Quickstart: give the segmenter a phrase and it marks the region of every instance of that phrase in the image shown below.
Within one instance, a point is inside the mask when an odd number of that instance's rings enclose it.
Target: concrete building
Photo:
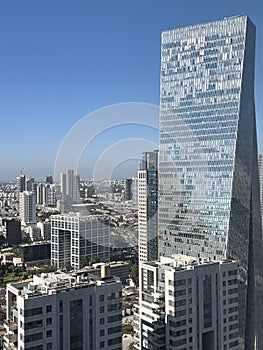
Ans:
[[[139,262],[157,260],[158,258],[158,150],[153,152],[145,152],[142,154],[142,158],[139,164],[138,175],[138,230],[139,252]]]
[[[138,316],[136,323],[136,349],[145,350],[181,350],[208,349],[206,350],[225,349],[239,350],[238,343],[238,300],[237,263],[228,261],[224,262],[200,262],[191,256],[176,255],[172,258],[161,257],[160,261],[140,263],[140,284]]]
[[[19,213],[21,220],[22,225],[36,224],[36,197],[35,193],[27,191],[23,191],[25,192],[20,193],[19,202]]]
[[[30,350],[28,349],[41,350],[53,349],[60,350],[82,349],[89,350],[99,349],[122,350],[122,317],[121,282],[112,278],[98,279],[57,272],[48,274],[34,275],[32,280],[7,284],[7,320],[5,324],[4,349]]]
[[[76,269],[80,268],[81,261],[85,256],[91,261],[97,258],[104,260],[109,260],[110,255],[109,240],[109,223],[105,221],[104,216],[84,216],[80,214],[66,214],[62,215],[55,215],[51,216],[51,240],[52,244],[51,249],[51,263],[53,266],[62,267],[70,265],[71,267]]]
[[[258,161],[254,95],[255,57],[255,26],[246,15],[240,15],[218,21],[169,30],[162,33],[162,48],[160,94],[159,202],[159,256],[170,256],[177,253],[193,256],[197,258],[216,260],[234,259],[240,265],[239,288],[240,294],[239,335],[239,349],[263,349],[263,254],[260,212]]]

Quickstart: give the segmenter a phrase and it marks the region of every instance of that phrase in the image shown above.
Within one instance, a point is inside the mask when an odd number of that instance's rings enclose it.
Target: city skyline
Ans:
[[[262,91],[262,68],[260,64],[263,55],[262,42],[262,25],[260,15],[262,11],[262,4],[258,1],[252,4],[242,1],[237,4],[225,1],[218,4],[212,4],[207,1],[201,3],[189,2],[187,8],[192,10],[185,11],[185,4],[176,4],[171,1],[166,1],[166,6],[158,2],[146,1],[142,3],[137,1],[127,5],[120,1],[112,3],[101,1],[95,4],[88,4],[82,1],[64,4],[48,1],[41,3],[15,1],[1,4],[1,25],[3,54],[1,58],[2,66],[2,81],[0,88],[2,99],[0,110],[2,123],[1,148],[1,180],[13,180],[19,175],[20,169],[39,180],[53,173],[56,156],[64,137],[77,122],[86,115],[98,109],[116,103],[131,102],[142,102],[159,105],[159,77],[160,35],[162,30],[188,25],[192,23],[201,23],[243,13],[248,14],[257,27],[256,93],[256,107],[259,141],[259,152],[263,152],[262,137],[263,132],[262,109],[260,98]],[[79,172],[82,177],[87,178],[87,165],[95,152],[83,157]],[[135,168],[127,163],[124,168]],[[108,136],[114,142],[114,133]],[[101,151],[105,145],[101,144]],[[133,169],[134,175],[137,169]]]

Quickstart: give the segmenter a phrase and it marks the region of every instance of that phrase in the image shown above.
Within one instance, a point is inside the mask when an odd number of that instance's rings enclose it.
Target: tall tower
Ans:
[[[139,250],[139,261],[141,262],[154,260],[158,259],[158,208],[158,150],[153,152],[145,152],[142,154],[142,158],[139,165],[138,174],[138,228]]]
[[[215,260],[234,258],[239,263],[239,348],[248,350],[253,349],[263,349],[263,299],[262,278],[263,256],[261,229],[255,112],[254,93],[255,38],[255,27],[248,17],[242,15],[218,21],[166,31],[162,35],[161,85],[160,92],[160,144],[159,177],[159,255],[170,256],[175,253]]]

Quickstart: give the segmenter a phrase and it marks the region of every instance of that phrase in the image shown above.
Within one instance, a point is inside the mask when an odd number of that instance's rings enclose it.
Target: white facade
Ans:
[[[36,197],[35,193],[27,191],[23,191],[25,192],[20,193],[19,202],[19,213],[21,220],[22,225],[35,224],[36,222]]]
[[[141,263],[140,268],[140,288],[138,314],[138,320],[136,324],[136,349],[146,350],[183,350],[206,349],[213,350],[218,349],[222,350],[227,349],[238,350],[238,295],[237,262],[220,262],[198,263],[194,258],[176,254],[173,258],[163,258],[159,261]]]
[[[77,349],[90,350],[99,349],[122,350],[122,334],[121,313],[122,309],[121,292],[121,282],[112,278],[95,280],[89,276],[80,276],[57,272],[48,274],[36,275],[30,280],[7,285],[7,321],[5,326],[4,349],[15,349],[19,350],[30,349],[39,350],[56,349],[70,350]]]
[[[76,269],[80,268],[81,261],[84,257],[88,257],[91,262],[95,258],[99,258],[103,260],[109,260],[110,253],[109,242],[109,223],[105,223],[103,216],[84,216],[73,214],[66,214],[62,215],[53,215],[51,218],[51,264],[58,267],[63,267],[69,265]]]

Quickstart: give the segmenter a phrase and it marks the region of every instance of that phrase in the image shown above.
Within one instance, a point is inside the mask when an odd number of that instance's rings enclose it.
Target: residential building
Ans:
[[[5,324],[4,349],[34,350],[59,349],[67,350],[80,349],[90,350],[99,349],[122,350],[122,316],[121,283],[114,278],[96,279],[90,276],[80,276],[57,272],[48,274],[34,275],[32,280],[8,284],[6,293],[7,307],[7,320]]]
[[[153,152],[144,152],[139,164],[138,175],[138,229],[139,251],[139,262],[157,260],[158,258],[158,151]]]
[[[191,350],[198,349],[221,350],[226,349],[239,350],[238,343],[238,277],[237,263],[228,261],[222,262],[200,262],[192,257],[181,255],[176,255],[171,258],[161,257],[160,261],[145,262],[140,264],[140,283],[138,316],[135,322],[136,336],[136,349],[145,350],[179,350],[184,349]]]
[[[77,269],[80,268],[81,260],[86,256],[91,262],[97,259],[109,261],[110,248],[109,247],[109,222],[105,220],[104,216],[91,215],[87,216],[79,214],[64,214],[62,215],[51,215],[51,240],[52,244],[51,249],[51,264],[58,267],[64,267],[69,265],[73,268]]]
[[[23,191],[25,192],[20,193],[19,202],[19,213],[21,220],[22,225],[36,224],[36,197],[35,193],[27,191]]]
[[[223,260],[230,257],[239,263],[239,349],[263,349],[263,254],[260,213],[257,145],[254,96],[255,36],[255,26],[247,16],[241,15],[218,21],[169,30],[162,33],[161,85],[160,92],[160,139],[159,164],[159,256],[170,256],[177,253],[193,256],[200,259]]]

